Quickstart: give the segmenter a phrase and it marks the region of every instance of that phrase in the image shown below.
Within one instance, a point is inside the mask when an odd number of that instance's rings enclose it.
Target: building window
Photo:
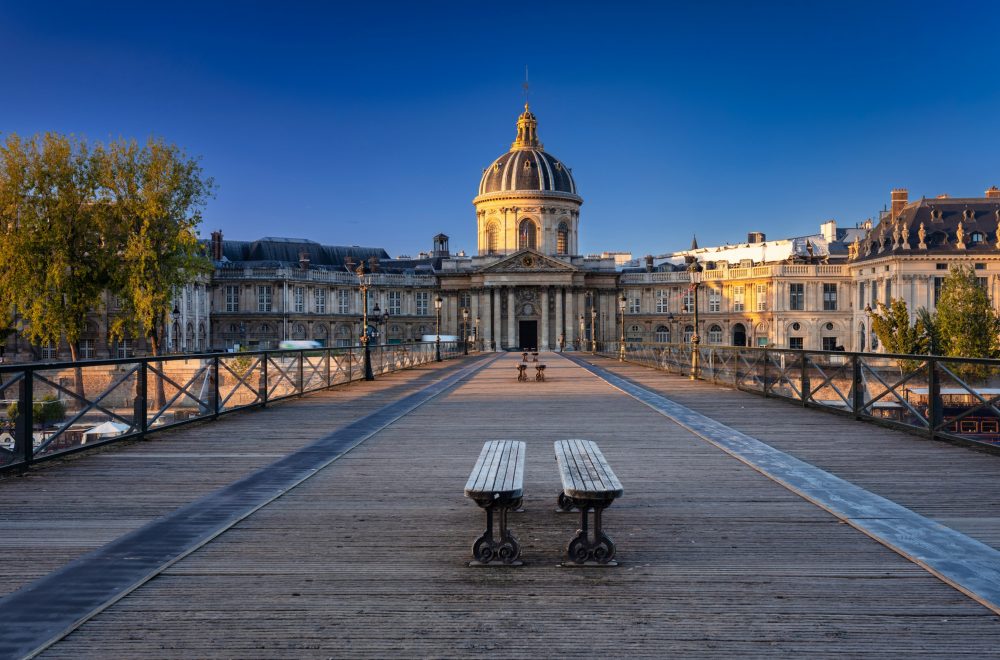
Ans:
[[[419,291],[415,293],[416,307],[416,315],[427,315],[429,308],[430,292],[426,291]]]
[[[858,285],[858,310],[864,309],[865,306],[866,286],[865,282],[859,282]]]
[[[984,290],[988,288],[987,279],[988,278],[982,277],[977,277],[977,282],[980,287],[984,289]]]
[[[694,293],[690,288],[684,291],[682,302],[682,312],[689,313],[693,312],[694,306]]]
[[[664,289],[657,289],[655,293],[655,308],[657,313],[669,313],[669,291]]]
[[[51,360],[57,358],[57,347],[51,342],[46,342],[41,345],[40,349],[41,353],[41,359],[46,360]]]
[[[350,314],[350,305],[351,291],[348,289],[337,289],[338,299],[338,314]]]
[[[838,307],[837,304],[837,283],[823,283],[823,311],[836,311]]]
[[[93,339],[81,339],[79,342],[79,355],[80,359],[91,359],[95,357],[95,344]]]
[[[803,337],[789,337],[788,342],[788,347],[791,349],[803,349]]]
[[[258,299],[258,312],[272,312],[272,287],[269,285],[258,285],[257,289]]]
[[[979,232],[972,232],[970,235],[970,244],[978,244],[983,242],[985,237],[983,233]]]
[[[711,289],[709,292],[709,307],[708,312],[719,312],[721,308],[721,291],[716,289]]]
[[[733,312],[743,312],[745,308],[745,287],[742,285],[737,285],[732,287],[733,307]]]
[[[568,229],[565,223],[560,223],[557,230],[556,237],[556,250],[557,254],[564,255],[568,253]]]
[[[486,234],[486,242],[487,254],[496,254],[498,251],[499,227],[495,224],[491,224],[487,227]]]
[[[934,305],[936,306],[938,303],[944,279],[943,277],[934,277]]]
[[[756,284],[756,311],[761,312],[767,310],[767,284]]]
[[[537,247],[536,227],[533,221],[524,218],[519,224],[519,248],[531,248],[533,249]]]
[[[401,311],[401,292],[397,290],[398,291],[389,291],[387,294],[387,312],[392,315],[400,315]]]
[[[239,286],[235,285],[227,285],[225,288],[225,312],[239,312]]]
[[[789,310],[804,310],[804,284],[800,283],[789,284]]]
[[[314,291],[314,311],[318,314],[326,314],[326,289],[322,288],[316,288]]]
[[[655,333],[655,341],[659,343],[669,343],[670,339],[670,331],[668,327],[660,325],[656,328]]]
[[[294,287],[293,292],[293,296],[294,312],[299,313],[303,313],[305,310],[305,298],[304,287]]]
[[[115,347],[116,353],[116,357],[120,359],[128,358],[132,357],[132,350],[131,341],[126,339],[116,342]]]
[[[838,344],[837,337],[824,336],[822,339],[822,350],[827,351],[833,351],[837,350]]]
[[[462,292],[459,296],[459,309],[463,308],[468,309],[471,307],[471,296],[470,292]]]
[[[975,263],[974,265],[974,269],[977,270],[985,270],[986,268],[986,264],[984,263]]]
[[[879,285],[878,281],[872,281],[870,285],[870,294],[871,292],[870,302],[873,307],[875,307],[877,303],[878,299],[878,293]]]
[[[884,287],[884,303],[887,307],[891,304],[892,296],[892,284],[891,280],[886,280]]]
[[[721,344],[723,341],[723,333],[722,328],[718,325],[713,325],[709,328],[708,335],[708,339],[709,343],[714,344]]]
[[[948,264],[946,263],[937,263],[935,264],[936,270],[948,270]]]
[[[686,325],[684,329],[684,337],[683,339],[684,343],[690,343],[692,339],[694,331],[694,327],[691,325]]]
[[[629,301],[628,314],[637,314],[641,313],[641,299],[639,296],[632,294],[634,295],[629,297]]]

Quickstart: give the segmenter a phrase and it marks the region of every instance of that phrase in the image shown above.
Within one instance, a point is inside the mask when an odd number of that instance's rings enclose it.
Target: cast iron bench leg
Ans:
[[[581,528],[570,542],[567,548],[567,557],[570,562],[580,565],[589,562],[607,565],[618,565],[614,560],[616,547],[612,539],[603,532],[602,525],[602,511],[610,503],[578,502],[577,505],[581,512]],[[594,521],[593,540],[590,539],[588,514],[591,509],[594,513]]]
[[[500,563],[510,565],[520,565],[519,558],[521,549],[518,541],[508,528],[507,517],[510,510],[520,506],[521,500],[499,504],[491,504],[485,507],[486,515],[486,528],[483,534],[473,543],[472,552],[475,562],[484,565],[492,563]],[[494,519],[494,509],[499,513],[499,541],[493,535]]]

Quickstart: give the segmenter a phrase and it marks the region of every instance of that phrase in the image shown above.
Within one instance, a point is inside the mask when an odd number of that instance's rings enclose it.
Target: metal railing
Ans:
[[[1000,360],[959,358],[922,355],[906,355],[700,345],[696,378],[750,392],[800,402],[804,406],[813,407],[918,433],[927,437],[1000,449]],[[625,343],[625,361],[686,376],[692,375],[692,346],[688,344]],[[619,356],[620,343],[607,342],[598,346],[600,354],[615,358]]]
[[[364,353],[361,347],[180,355],[123,359],[21,364],[0,367],[0,472],[25,469],[33,463],[115,441],[133,438],[194,421],[210,419],[232,412],[364,379]],[[370,348],[373,373],[378,375],[410,368],[436,360],[434,342],[404,344],[374,345]],[[442,359],[462,356],[461,341],[441,341]]]

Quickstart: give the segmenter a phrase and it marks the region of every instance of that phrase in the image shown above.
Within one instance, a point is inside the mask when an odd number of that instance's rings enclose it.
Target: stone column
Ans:
[[[561,335],[566,342],[564,323],[563,306],[563,293],[561,287],[557,287],[555,291],[555,324],[556,324],[554,336],[555,348],[559,349],[559,341]]]
[[[502,332],[502,307],[501,292],[499,288],[494,288],[492,292],[493,294],[493,339],[495,342],[495,347],[498,352],[501,348]]]
[[[566,340],[566,346],[572,348],[576,348],[576,332],[578,328],[578,313],[575,305],[576,297],[572,289],[569,289],[565,297],[565,303],[566,307],[564,321]]]
[[[471,296],[468,326],[466,330],[466,335],[472,335],[476,329],[476,320],[480,315],[479,299],[480,291],[473,291]],[[479,326],[479,332],[482,332],[483,320],[481,318]],[[477,335],[475,338],[476,343],[481,337]],[[474,345],[478,348],[478,343]]]
[[[538,351],[549,350],[549,296],[547,287],[542,287],[539,298],[539,302],[541,306],[540,327],[540,335],[538,343]]]
[[[518,344],[516,333],[515,310],[515,296],[513,287],[508,287],[507,338],[506,348],[516,348]]]

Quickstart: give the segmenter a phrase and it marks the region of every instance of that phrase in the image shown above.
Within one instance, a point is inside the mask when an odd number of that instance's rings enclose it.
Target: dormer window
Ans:
[[[969,236],[969,244],[979,244],[985,241],[985,235],[981,232],[972,232]]]
[[[975,211],[971,209],[966,209],[963,213],[963,217],[964,221],[969,222],[975,222]]]

